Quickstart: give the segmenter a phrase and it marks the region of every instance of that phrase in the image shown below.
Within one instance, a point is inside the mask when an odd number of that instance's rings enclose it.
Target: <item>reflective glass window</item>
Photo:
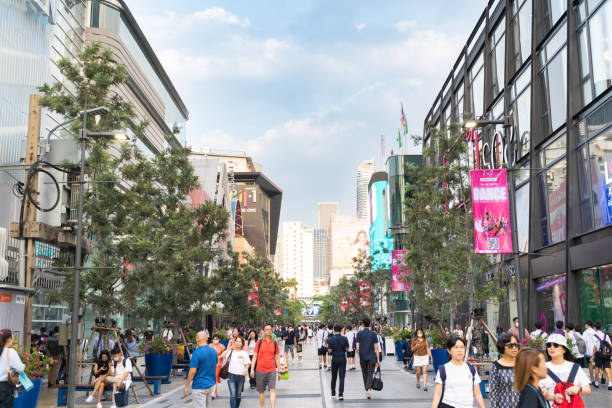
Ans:
[[[542,2],[545,10],[544,12],[544,16],[548,23],[548,27],[552,27],[561,17],[565,12],[567,8],[567,0],[543,0]]]
[[[540,66],[539,74],[540,90],[543,103],[542,110],[542,134],[546,136],[551,133],[566,121],[566,94],[567,78],[566,33],[566,25],[564,22],[557,31],[547,42],[542,48],[538,54],[538,58]]]
[[[577,32],[580,58],[580,74],[584,106],[607,89],[612,83],[612,63],[610,55],[611,51],[610,41],[612,37],[612,5],[610,1],[603,2],[583,0],[575,9],[576,13],[578,28]]]
[[[490,66],[489,68],[491,73],[492,83],[492,94],[494,98],[504,89],[504,80],[505,34],[505,19],[502,18],[498,24],[492,35],[491,42]]]
[[[531,44],[532,8],[532,0],[516,0],[512,2],[512,20],[511,24],[512,28],[512,39],[514,63],[514,71],[518,70],[531,54]]]
[[[470,80],[471,114],[476,117],[480,117],[483,113],[484,97],[484,81],[483,58],[481,53],[470,70]]]
[[[456,110],[455,114],[458,122],[463,122],[464,116],[464,88],[462,83],[456,90],[455,95],[455,104]]]
[[[529,184],[528,182],[516,189],[515,197],[516,201],[517,227],[519,251],[522,252],[528,252],[529,246],[529,206],[530,202],[529,197]],[[519,173],[525,173],[529,176],[529,171],[522,171]]]

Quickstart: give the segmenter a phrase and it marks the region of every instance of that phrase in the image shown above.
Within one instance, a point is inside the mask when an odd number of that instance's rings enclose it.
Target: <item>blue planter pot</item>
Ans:
[[[161,376],[165,377],[162,381],[162,383],[166,384],[170,383],[169,377],[172,369],[173,354],[145,354],[145,376]]]
[[[405,343],[405,339],[401,341],[395,342],[395,352],[397,359],[397,361],[403,361],[403,347]]]
[[[41,379],[32,380],[34,387],[28,391],[23,391],[18,394],[18,398],[14,399],[13,408],[29,408],[36,407],[37,405],[41,389]]]
[[[438,366],[443,365],[447,363],[449,358],[449,354],[447,350],[445,349],[432,349],[431,351],[433,359],[434,372],[434,376],[436,372],[437,374]]]

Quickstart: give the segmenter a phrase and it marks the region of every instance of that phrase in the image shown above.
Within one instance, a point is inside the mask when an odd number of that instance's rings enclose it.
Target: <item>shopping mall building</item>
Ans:
[[[481,128],[478,139],[478,150],[470,141],[470,163],[473,169],[477,150],[481,168],[499,168],[509,161],[521,170],[515,171],[517,224],[520,255],[520,277],[525,320],[530,328],[537,320],[544,321],[549,332],[557,319],[582,324],[587,319],[598,321],[612,329],[612,95],[612,0],[490,0],[462,49],[457,50],[458,57],[425,119],[424,145],[435,143],[431,125],[442,131],[467,118],[501,119],[510,115],[513,126],[505,135],[503,126]],[[498,279],[508,288],[508,298],[499,305],[488,305],[487,316],[490,325],[508,327],[517,310],[510,256],[495,258],[496,266],[486,279]]]

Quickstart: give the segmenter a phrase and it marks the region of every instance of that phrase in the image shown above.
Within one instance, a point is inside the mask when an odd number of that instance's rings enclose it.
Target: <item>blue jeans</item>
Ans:
[[[230,408],[239,408],[241,400],[241,393],[243,389],[245,378],[243,375],[236,375],[230,373],[227,381],[230,393]]]

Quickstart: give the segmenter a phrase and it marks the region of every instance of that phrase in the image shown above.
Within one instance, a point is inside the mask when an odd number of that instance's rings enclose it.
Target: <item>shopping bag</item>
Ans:
[[[284,371],[286,372],[281,372],[281,380],[289,380],[289,371]]]
[[[25,391],[27,391],[31,390],[34,386],[33,382],[31,381],[27,375],[23,372],[19,374],[19,379],[20,383],[23,387]]]
[[[301,343],[298,343],[297,346],[297,353],[301,353],[302,351],[302,347],[303,347]]]

